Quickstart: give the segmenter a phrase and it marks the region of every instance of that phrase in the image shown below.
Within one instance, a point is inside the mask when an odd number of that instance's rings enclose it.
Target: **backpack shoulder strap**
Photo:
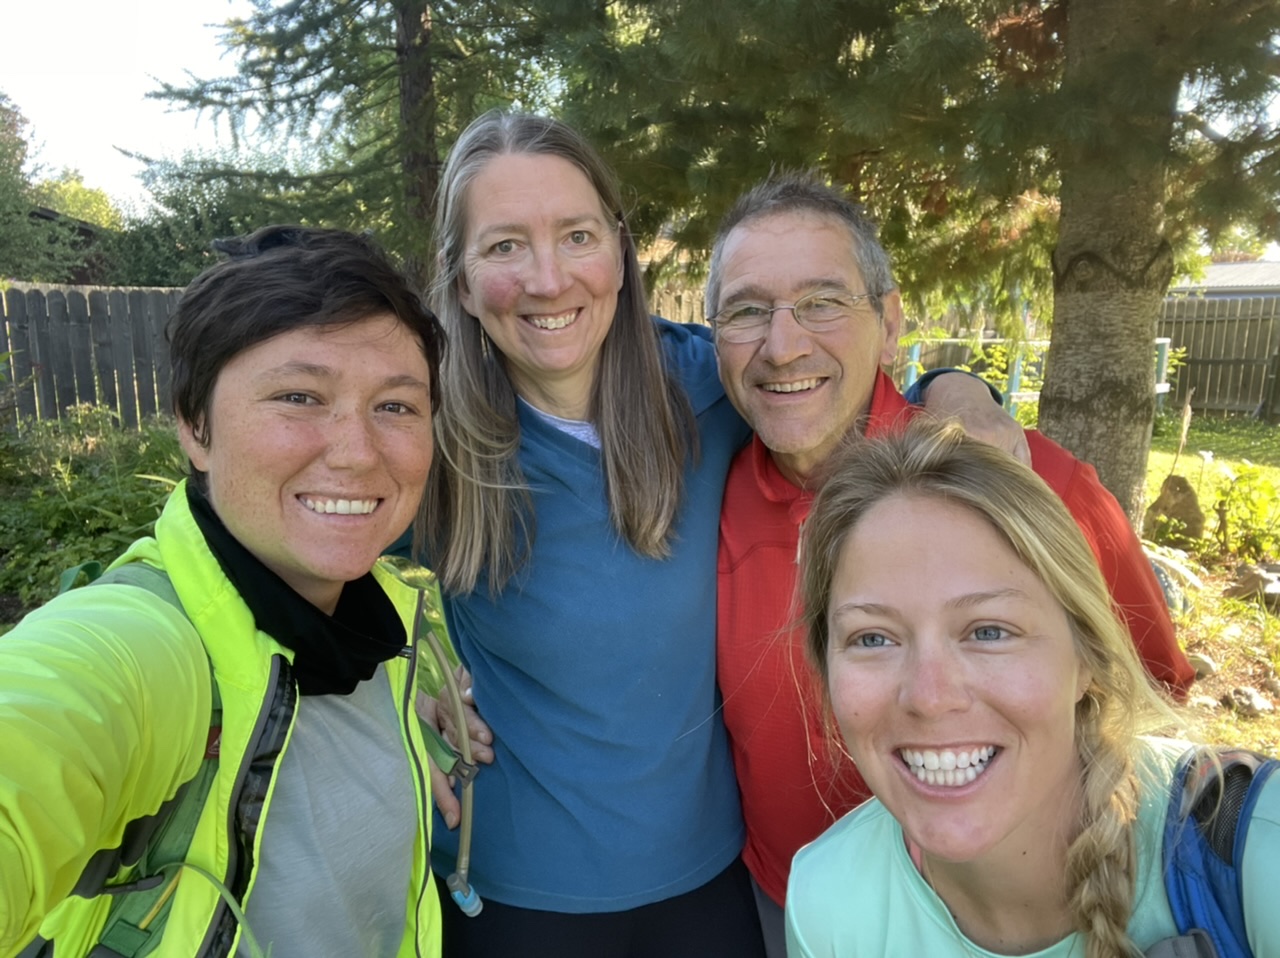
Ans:
[[[1245,926],[1240,881],[1240,869],[1250,818],[1263,784],[1279,765],[1280,761],[1248,750],[1196,748],[1189,749],[1180,759],[1172,782],[1164,832],[1164,875],[1169,904],[1179,931],[1187,938],[1196,931],[1208,939],[1213,951],[1203,953],[1225,958],[1251,958]]]
[[[204,758],[194,777],[183,785],[153,814],[128,823],[119,848],[100,850],[91,858],[71,894],[89,899],[105,894],[114,896],[98,944],[92,952],[93,958],[138,958],[151,952],[160,940],[168,914],[170,900],[179,871],[171,866],[184,860],[217,772],[222,719],[221,696],[210,664],[211,714]],[[186,614],[166,571],[142,562],[133,562],[107,571],[89,584],[127,584],[148,590]],[[30,955],[53,955],[52,943],[43,943],[49,951],[31,951]]]

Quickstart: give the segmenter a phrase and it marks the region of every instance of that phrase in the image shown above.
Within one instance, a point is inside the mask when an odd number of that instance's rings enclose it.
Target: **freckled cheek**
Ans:
[[[884,715],[884,692],[876,684],[863,681],[860,676],[849,675],[847,671],[833,672],[829,690],[831,708],[842,734],[852,749],[856,749],[858,738],[864,738],[875,730],[877,717]]]

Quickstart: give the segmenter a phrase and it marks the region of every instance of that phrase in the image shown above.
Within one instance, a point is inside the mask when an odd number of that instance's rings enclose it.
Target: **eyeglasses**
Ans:
[[[719,337],[728,343],[743,344],[758,341],[766,336],[774,313],[780,310],[791,310],[797,323],[811,332],[820,333],[833,329],[854,313],[866,302],[878,307],[879,297],[871,293],[854,294],[838,289],[824,289],[805,295],[792,304],[771,305],[755,302],[740,302],[729,305],[711,318]]]

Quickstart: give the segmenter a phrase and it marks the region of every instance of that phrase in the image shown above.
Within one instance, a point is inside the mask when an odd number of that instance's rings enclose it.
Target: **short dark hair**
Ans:
[[[217,377],[228,362],[248,348],[294,329],[350,324],[377,314],[391,312],[418,337],[430,371],[430,398],[433,412],[439,405],[439,369],[446,340],[439,323],[409,279],[369,237],[340,230],[278,225],[265,227],[247,236],[215,241],[214,247],[228,258],[202,273],[188,285],[167,327],[172,373],[172,409],[191,426],[197,440],[206,445],[210,439],[209,412]]]

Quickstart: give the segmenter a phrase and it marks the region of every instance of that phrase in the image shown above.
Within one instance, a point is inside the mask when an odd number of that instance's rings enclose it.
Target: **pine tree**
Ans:
[[[1041,404],[1042,428],[1098,468],[1104,481],[1132,513],[1138,503],[1154,405],[1151,343],[1161,300],[1178,260],[1241,221],[1266,238],[1280,238],[1280,129],[1276,115],[1280,5],[1270,0],[1062,0],[1026,3],[853,0],[558,0],[576,9],[562,52],[569,62],[565,110],[608,150],[637,199],[633,226],[645,237],[665,232],[685,249],[702,250],[729,200],[772,168],[816,166],[843,183],[878,217],[908,299],[920,307],[949,302],[982,306],[1015,323],[1027,298],[1053,304],[1053,341]]]
[[[307,205],[328,224],[377,226],[381,243],[399,251],[422,282],[428,278],[430,218],[444,147],[479,111],[517,101],[531,107],[545,106],[546,85],[533,54],[542,44],[538,20],[518,5],[491,0],[429,3],[425,0],[254,0],[252,16],[229,24],[224,41],[238,61],[235,75],[215,80],[195,80],[185,88],[167,84],[155,95],[231,118],[238,135],[274,135],[294,144],[308,144],[292,168],[222,170],[221,174],[243,173],[307,195]]]

